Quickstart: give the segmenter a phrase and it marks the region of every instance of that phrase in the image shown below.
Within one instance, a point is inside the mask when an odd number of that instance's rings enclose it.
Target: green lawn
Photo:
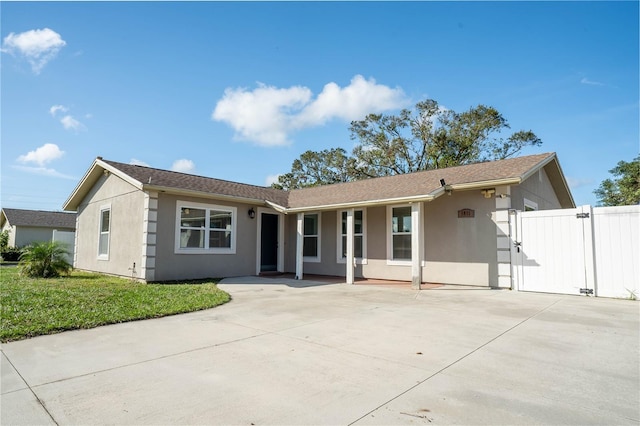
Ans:
[[[86,329],[108,324],[159,317],[211,308],[229,301],[231,296],[216,287],[217,280],[214,279],[167,284],[143,284],[120,278],[82,272],[73,272],[70,276],[51,279],[33,279],[20,276],[16,267],[1,267],[0,272],[0,301],[1,305],[0,328],[0,341],[5,342],[76,329]]]

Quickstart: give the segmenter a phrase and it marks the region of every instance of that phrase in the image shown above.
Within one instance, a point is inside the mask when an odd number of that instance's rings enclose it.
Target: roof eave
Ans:
[[[456,191],[466,190],[481,189],[489,187],[508,185],[515,185],[520,184],[523,180],[519,177],[514,178],[509,178],[495,179],[484,181],[455,184],[450,185],[451,190]]]
[[[116,168],[103,161],[100,158],[96,158],[93,164],[85,174],[69,197],[63,205],[63,211],[77,211],[78,206],[102,174],[106,172],[113,174],[117,176],[138,189],[142,189],[142,183]]]
[[[236,196],[212,193],[200,191],[154,185],[144,184],[141,189],[144,191],[159,192],[168,194],[188,196],[216,200],[236,202],[246,204],[250,204],[267,205],[269,202],[263,199]]]
[[[286,213],[299,213],[311,211],[317,211],[334,210],[361,207],[366,207],[374,205],[383,205],[418,202],[425,201],[431,201],[437,197],[432,194],[425,194],[416,196],[369,200],[352,202],[310,206],[289,208],[286,209]]]

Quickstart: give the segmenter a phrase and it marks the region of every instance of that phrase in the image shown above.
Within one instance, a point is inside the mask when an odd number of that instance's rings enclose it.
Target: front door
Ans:
[[[261,213],[261,240],[260,263],[260,272],[274,272],[278,270],[278,224],[279,218],[277,214]]]

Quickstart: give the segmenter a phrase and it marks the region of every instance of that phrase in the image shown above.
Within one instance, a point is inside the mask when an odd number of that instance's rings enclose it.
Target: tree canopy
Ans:
[[[616,178],[612,179],[605,179],[594,192],[598,199],[598,206],[607,206],[634,205],[640,203],[640,154],[630,162],[622,161],[618,162],[617,166],[608,171]]]
[[[429,99],[417,103],[413,109],[402,109],[398,115],[370,114],[360,121],[352,121],[350,127],[351,139],[359,141],[349,156],[342,147],[318,152],[308,150],[293,162],[291,172],[280,176],[274,188],[291,189],[364,179],[374,177],[394,175],[512,157],[528,146],[539,146],[543,142],[530,130],[517,131],[505,137],[503,133],[510,129],[508,122],[494,107],[479,105],[461,113],[439,106],[437,102]]]

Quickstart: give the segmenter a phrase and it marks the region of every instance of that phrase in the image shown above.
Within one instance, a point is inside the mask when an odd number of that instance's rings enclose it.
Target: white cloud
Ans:
[[[72,176],[63,174],[53,169],[44,167],[40,167],[22,166],[14,165],[13,168],[29,173],[34,174],[50,177],[68,179],[73,180],[77,180],[77,177]]]
[[[581,85],[582,84],[592,85],[599,86],[604,86],[605,84],[600,82],[589,80],[589,79],[585,77],[580,80]]]
[[[277,183],[279,180],[280,174],[275,174],[277,175],[268,175],[265,180],[265,186],[270,186],[274,183]]]
[[[311,91],[307,88],[296,86],[286,89],[281,89],[260,84],[258,88],[252,91],[248,91],[242,88],[234,89],[230,88],[226,89],[223,98],[218,102],[212,115],[212,119],[226,122],[233,127],[236,133],[234,138],[253,141],[260,145],[269,146],[285,145],[289,143],[287,137],[291,127],[291,116],[294,111],[299,110],[308,103],[312,95]]]
[[[63,156],[65,151],[61,151],[57,145],[51,143],[47,143],[33,151],[31,151],[24,155],[18,157],[17,161],[21,163],[35,163],[41,167]]]
[[[49,111],[52,116],[55,117],[58,112],[62,112],[64,113],[68,111],[68,108],[62,105],[54,105],[52,106],[51,106]]]
[[[72,116],[70,115],[66,115],[60,119],[60,121],[65,129],[68,130],[76,130],[74,131],[86,130],[86,127],[80,122]]]
[[[48,28],[32,30],[17,34],[11,33],[3,39],[2,51],[13,55],[17,54],[24,57],[30,63],[32,70],[35,74],[39,74],[44,66],[57,55],[60,49],[67,44],[58,33]]]
[[[593,179],[587,178],[579,178],[567,177],[567,182],[570,188],[573,189],[578,189],[578,188],[592,185],[594,183]]]
[[[252,91],[242,88],[227,88],[222,98],[218,102],[212,114],[212,120],[227,122],[235,131],[234,139],[251,141],[264,146],[280,146],[290,144],[289,136],[292,132],[305,128],[320,126],[333,119],[348,121],[364,118],[366,114],[396,109],[407,105],[408,100],[401,88],[394,89],[376,83],[374,79],[367,79],[357,74],[346,87],[342,88],[333,82],[325,85],[321,93],[314,100],[312,91],[308,87],[295,86],[288,88],[279,88],[262,84]]]
[[[82,131],[86,131],[86,126],[70,114],[66,114],[60,118],[60,122],[66,130]],[[50,107],[49,112],[52,117],[57,117],[59,113],[67,113],[69,110],[69,108],[63,105],[54,105]],[[91,118],[91,114],[86,114],[85,117],[87,118]]]
[[[142,166],[149,167],[151,166],[147,163],[143,161],[133,158],[132,158],[129,163],[129,164],[133,165],[137,165]]]
[[[330,119],[336,118],[348,121],[362,119],[368,114],[397,109],[407,105],[408,101],[402,89],[398,88],[393,89],[383,85],[376,84],[374,79],[367,80],[360,75],[355,75],[349,85],[343,88],[332,82],[325,85],[322,91],[313,102],[306,106],[297,118],[296,123],[302,127],[314,126],[323,124]]]
[[[195,170],[195,165],[192,160],[184,159],[180,159],[175,161],[174,160],[173,166],[172,164],[171,170],[176,172],[189,173]]]

